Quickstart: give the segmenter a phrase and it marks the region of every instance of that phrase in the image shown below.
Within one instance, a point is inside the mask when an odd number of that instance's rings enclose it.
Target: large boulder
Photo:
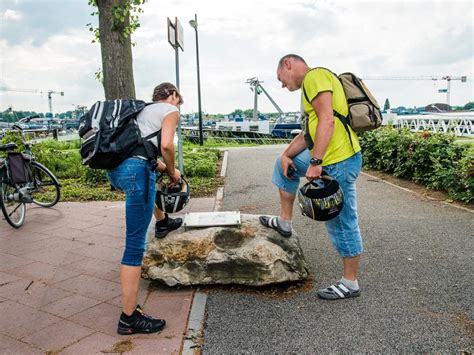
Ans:
[[[240,284],[258,286],[306,279],[308,275],[308,269],[298,239],[295,234],[289,238],[282,237],[275,231],[260,224],[256,215],[247,215],[243,214],[241,227],[212,227],[188,230],[180,229],[170,234],[165,239],[155,239],[153,227],[148,231],[148,246],[142,268],[142,277],[153,280],[157,280],[170,286],[181,285],[232,284]]]

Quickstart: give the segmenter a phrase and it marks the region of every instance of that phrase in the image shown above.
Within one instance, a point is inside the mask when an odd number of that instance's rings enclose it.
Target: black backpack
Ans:
[[[80,152],[83,164],[95,169],[112,169],[116,167],[124,160],[134,155],[139,155],[145,157],[154,164],[159,153],[159,149],[154,146],[148,139],[158,136],[158,147],[160,142],[161,130],[150,135],[142,138],[140,130],[136,119],[139,112],[143,110],[148,104],[141,100],[121,99],[113,100],[99,101],[93,105],[89,111],[80,118],[79,135],[83,140],[81,143]]]

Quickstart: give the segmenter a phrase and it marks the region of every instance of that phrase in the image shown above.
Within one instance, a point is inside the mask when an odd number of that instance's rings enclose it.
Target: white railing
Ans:
[[[452,133],[457,136],[462,137],[474,137],[474,114],[459,114],[461,115],[449,114],[430,115],[398,116],[393,122],[401,128],[407,128],[411,131],[415,132],[422,131],[427,131],[445,133]]]

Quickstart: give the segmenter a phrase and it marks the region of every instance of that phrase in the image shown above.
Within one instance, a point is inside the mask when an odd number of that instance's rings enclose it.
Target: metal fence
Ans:
[[[474,137],[474,114],[472,115],[448,116],[436,116],[432,115],[428,116],[418,115],[417,116],[397,117],[397,125],[401,128],[407,128],[411,131],[415,132],[422,131],[427,131],[445,133],[451,133],[459,137]]]

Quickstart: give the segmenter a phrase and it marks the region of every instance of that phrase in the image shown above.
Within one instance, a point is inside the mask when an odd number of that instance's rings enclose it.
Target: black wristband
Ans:
[[[317,166],[322,165],[323,161],[322,159],[318,159],[313,157],[313,158],[310,159],[310,164],[313,166]]]

